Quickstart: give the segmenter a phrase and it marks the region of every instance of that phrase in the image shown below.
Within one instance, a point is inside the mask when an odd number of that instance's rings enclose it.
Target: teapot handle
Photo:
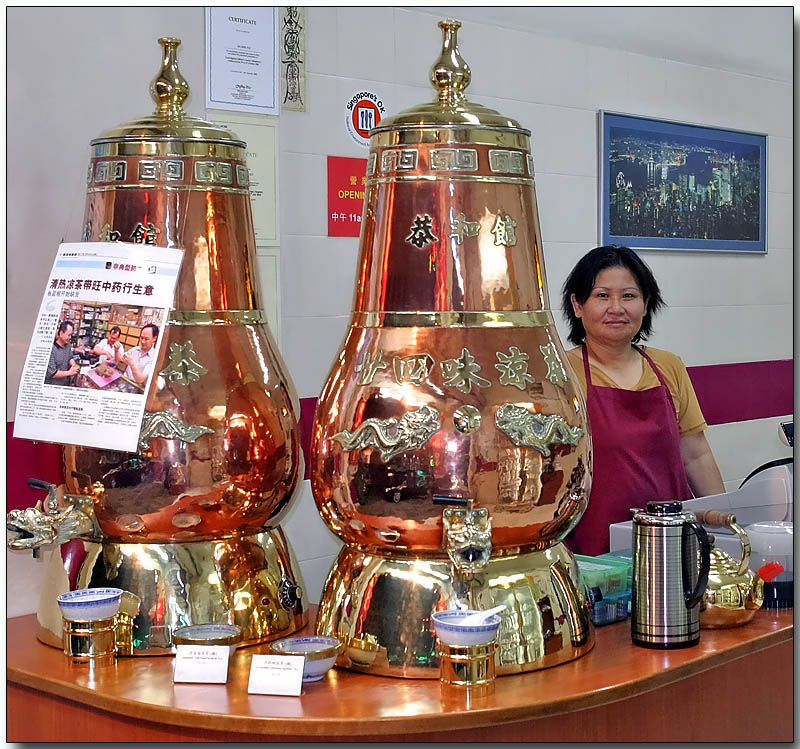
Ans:
[[[751,545],[748,537],[743,528],[736,523],[735,518],[729,523],[729,527],[737,534],[742,548],[742,557],[736,575],[743,575],[748,570],[751,553]]]
[[[687,608],[691,608],[700,602],[707,586],[710,569],[710,558],[711,544],[704,528],[697,521],[689,521],[684,524],[695,533],[700,544],[700,572],[694,590],[690,593],[686,592],[686,582],[689,578],[687,564],[696,563],[696,559],[689,559],[686,554],[682,553],[684,590],[684,595]]]
[[[714,510],[697,510],[696,515],[697,521],[702,524],[712,527],[728,527],[735,532],[739,539],[742,551],[741,558],[736,574],[743,575],[748,570],[751,551],[751,547],[748,536],[741,526],[737,525],[735,514],[727,514]]]

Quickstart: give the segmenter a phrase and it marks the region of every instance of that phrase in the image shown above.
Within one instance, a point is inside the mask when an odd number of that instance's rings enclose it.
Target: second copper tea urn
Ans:
[[[38,616],[41,640],[60,642],[61,622],[54,596],[71,588],[117,586],[138,596],[142,604],[133,626],[133,654],[170,653],[172,629],[185,625],[227,623],[239,626],[245,644],[271,639],[300,629],[307,621],[307,602],[296,561],[278,523],[304,471],[298,431],[299,403],[262,311],[255,279],[255,242],[244,144],[226,127],[188,116],[181,106],[190,91],[175,62],[179,39],[162,38],[162,68],[150,86],[157,107],[152,115],[108,130],[93,141],[87,180],[84,241],[114,241],[183,248],[184,256],[168,321],[160,330],[162,345],[147,396],[137,453],[124,453],[70,445],[64,451],[66,487],[52,493],[44,508],[11,513],[8,525],[23,532],[9,544],[16,549],[74,540],[68,553],[55,553]]]
[[[591,442],[584,403],[549,311],[529,132],[515,121],[466,99],[471,72],[456,47],[457,21],[445,21],[443,52],[430,71],[437,98],[382,121],[371,133],[357,281],[351,325],[321,395],[316,412],[312,444],[312,486],[322,517],[345,544],[325,584],[317,624],[318,633],[336,635],[347,644],[338,664],[374,673],[407,677],[436,677],[438,664],[430,618],[434,611],[465,606],[479,610],[505,603],[497,653],[497,674],[531,670],[577,658],[593,646],[593,635],[574,559],[562,541],[586,508],[591,468]]]

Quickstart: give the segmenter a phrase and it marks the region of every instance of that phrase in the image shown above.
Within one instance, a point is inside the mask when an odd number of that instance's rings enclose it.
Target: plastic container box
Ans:
[[[598,601],[594,602],[592,609],[590,610],[592,621],[596,626],[600,626],[627,619],[629,612],[630,596],[630,592],[625,592],[620,594],[607,596]]]
[[[602,558],[575,554],[581,579],[588,588],[598,588],[604,598],[625,593],[630,593],[630,574],[631,566],[623,560],[608,557]]]
[[[612,561],[620,561],[626,564],[628,569],[627,588],[628,591],[632,590],[632,576],[633,564],[632,551],[628,549],[624,550],[617,550],[600,555],[596,558],[602,560],[609,559]]]

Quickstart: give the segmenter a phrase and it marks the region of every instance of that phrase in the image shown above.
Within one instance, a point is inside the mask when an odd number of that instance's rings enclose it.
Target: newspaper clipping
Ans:
[[[161,334],[170,309],[184,250],[117,242],[87,243],[63,243],[59,247],[40,309],[23,371],[17,403],[14,436],[25,438],[131,452],[136,450],[148,391],[163,338]]]

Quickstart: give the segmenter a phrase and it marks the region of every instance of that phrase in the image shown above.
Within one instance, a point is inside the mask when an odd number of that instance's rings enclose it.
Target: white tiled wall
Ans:
[[[792,456],[793,451],[779,441],[779,422],[786,420],[786,416],[710,426],[706,434],[710,445],[715,455],[724,478],[727,490],[738,488],[743,480],[755,469],[772,460]]]
[[[792,84],[467,21],[459,32],[460,50],[473,71],[469,97],[513,117],[531,130],[548,284],[553,308],[558,306],[559,289],[574,262],[597,242],[597,113],[600,109],[766,133],[769,137],[768,254],[760,257],[701,253],[646,253],[671,307],[656,322],[652,344],[673,350],[691,365],[792,358],[793,138]],[[179,65],[194,89],[186,109],[203,117],[204,11],[201,7],[11,8],[8,15],[8,125],[9,145],[8,276],[15,303],[9,306],[8,418],[13,418],[16,389],[37,302],[59,239],[78,236],[88,141],[103,129],[152,109],[146,88],[156,69],[155,37],[169,34],[183,39]],[[355,276],[357,240],[326,237],[326,155],[366,157],[368,151],[354,143],[344,128],[345,106],[353,92],[371,90],[384,100],[389,114],[433,98],[427,72],[439,53],[441,37],[436,16],[416,8],[308,7],[306,113],[284,112],[280,119],[280,218],[281,348],[300,397],[317,397],[347,328]],[[778,441],[775,418],[711,427],[708,437],[730,487],[761,462],[787,453]],[[315,601],[339,543],[321,522],[306,482],[285,523],[301,565],[310,597]],[[33,611],[37,597],[24,585],[15,592],[15,612]],[[15,555],[15,572],[28,567],[33,581],[39,568]]]
[[[299,494],[295,498],[287,513],[281,521],[281,526],[286,533],[300,565],[306,592],[311,602],[318,602],[323,585],[342,544],[338,538],[328,529],[318,512],[311,489],[309,480],[302,482]]]

